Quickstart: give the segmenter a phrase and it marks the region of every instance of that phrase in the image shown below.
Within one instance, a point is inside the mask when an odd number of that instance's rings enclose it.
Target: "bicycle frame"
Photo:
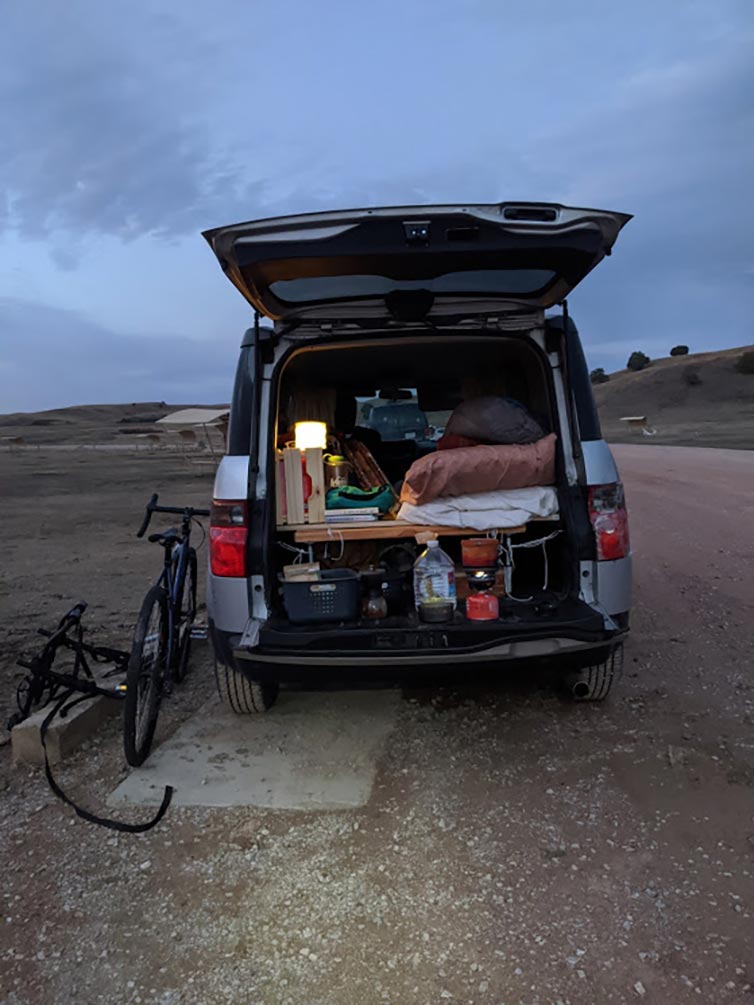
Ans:
[[[152,535],[150,540],[160,543],[164,550],[163,569],[155,583],[164,589],[167,597],[168,619],[167,667],[173,666],[178,638],[177,630],[180,625],[180,609],[190,552],[191,524],[193,519],[198,516],[210,516],[209,511],[187,507],[174,507],[158,506],[158,494],[153,494],[147,505],[145,515],[136,537],[143,537],[155,512],[180,515],[182,519],[180,534],[164,540],[165,534]]]
[[[184,582],[188,565],[188,558],[190,542],[190,529],[182,528],[182,536],[178,541],[163,545],[164,551],[163,568],[156,581],[156,585],[162,585],[168,598],[168,634],[167,665],[171,667],[175,654],[174,650],[177,643],[177,631],[180,621],[180,607]]]

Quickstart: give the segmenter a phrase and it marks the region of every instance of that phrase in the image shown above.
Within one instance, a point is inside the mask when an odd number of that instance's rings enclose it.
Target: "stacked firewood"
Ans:
[[[351,464],[362,489],[367,490],[380,487],[389,484],[389,480],[386,476],[369,450],[364,444],[357,440],[352,439],[344,444],[344,451],[346,458]]]

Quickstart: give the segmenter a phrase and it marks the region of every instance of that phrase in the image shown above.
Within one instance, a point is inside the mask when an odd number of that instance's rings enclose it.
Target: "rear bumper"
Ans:
[[[211,624],[210,632],[217,659],[255,681],[287,683],[302,686],[367,686],[371,683],[436,683],[441,680],[468,680],[470,672],[477,671],[486,678],[498,667],[510,671],[522,668],[549,667],[560,672],[572,671],[604,662],[625,637],[626,632],[606,631],[596,614],[589,625],[582,620],[567,625],[561,623],[529,630],[506,630],[502,624],[482,626],[477,630],[454,632],[454,626],[423,626],[414,630],[391,633],[372,628],[367,631],[304,630],[294,634],[295,646],[288,633],[277,633],[272,629],[262,629],[260,644],[249,650],[241,647],[241,635],[219,631]]]

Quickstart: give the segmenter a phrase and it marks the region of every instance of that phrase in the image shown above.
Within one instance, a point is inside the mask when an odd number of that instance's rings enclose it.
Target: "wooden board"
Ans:
[[[303,524],[305,517],[303,491],[303,480],[301,458],[301,451],[287,447],[284,451],[284,464],[286,491],[286,502],[287,520],[289,524]]]
[[[487,533],[476,530],[414,524],[396,520],[381,520],[372,522],[339,524],[302,524],[298,526],[284,525],[277,528],[280,532],[289,531],[294,533],[295,543],[317,543],[329,541],[370,540],[414,538],[423,535],[430,537],[456,537],[483,536]],[[500,529],[504,534],[520,534],[526,530],[526,525]]]
[[[283,452],[276,449],[275,460],[275,495],[276,517],[276,522],[279,526],[287,521],[285,498],[285,483],[284,460]]]
[[[322,448],[308,448],[305,452],[306,470],[311,479],[312,489],[308,504],[308,509],[306,517],[308,524],[319,524],[325,521],[326,488],[325,483],[323,452]]]

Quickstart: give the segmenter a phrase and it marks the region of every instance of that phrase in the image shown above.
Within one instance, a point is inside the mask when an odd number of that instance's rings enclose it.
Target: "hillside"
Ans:
[[[754,374],[742,374],[736,371],[735,364],[742,352],[753,347],[746,347],[654,360],[649,368],[636,372],[622,370],[610,375],[610,382],[593,387],[605,438],[614,442],[635,442],[754,449]],[[655,436],[647,437],[629,430],[620,417],[646,415],[649,423],[657,431]],[[699,384],[689,384],[686,377],[690,370],[698,374]]]
[[[610,382],[593,387],[605,438],[613,442],[633,442],[754,449],[754,375],[737,373],[734,363],[749,346],[726,350],[654,360],[648,369],[637,372],[625,370],[610,374]],[[192,405],[158,402],[108,405],[85,405],[38,412],[0,415],[0,441],[21,435],[28,444],[89,444],[126,443],[131,436],[151,430],[155,421],[168,413]],[[644,415],[657,431],[654,437],[646,437],[627,428],[620,417]],[[690,369],[698,375],[700,383],[688,384],[686,376]]]
[[[127,404],[84,405],[27,413],[12,413],[0,415],[0,443],[3,439],[21,436],[27,444],[103,444],[117,442],[126,442],[127,437],[152,430],[154,422],[173,411],[196,406],[189,404],[167,404],[163,402],[142,402]],[[209,404],[197,407],[223,407]]]

